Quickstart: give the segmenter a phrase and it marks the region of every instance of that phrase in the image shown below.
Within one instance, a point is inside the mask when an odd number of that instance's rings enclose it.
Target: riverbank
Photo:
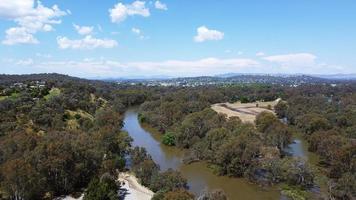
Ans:
[[[77,198],[70,196],[70,195],[62,197],[58,197],[53,200],[83,200],[84,196],[84,194],[81,194],[81,196]]]
[[[119,193],[120,193],[120,197],[122,197],[126,200],[149,200],[153,197],[154,193],[150,190],[139,183],[138,179],[132,174],[128,173],[120,173],[118,179],[119,182],[120,180],[121,185]]]
[[[121,172],[123,173],[119,173],[117,181],[120,183],[120,188],[118,192],[120,199],[127,200],[151,200],[154,194],[154,192],[139,183],[139,180],[132,174],[128,172]],[[84,196],[84,193],[77,197],[73,197],[69,195],[68,196],[60,197],[55,198],[54,200],[83,200]]]

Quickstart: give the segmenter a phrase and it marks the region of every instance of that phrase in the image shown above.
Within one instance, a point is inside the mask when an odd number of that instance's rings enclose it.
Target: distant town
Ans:
[[[133,79],[111,80],[120,84],[138,85],[151,86],[178,87],[176,86],[185,87],[193,87],[211,85],[222,85],[245,84],[265,84],[280,85],[294,87],[304,84],[318,84],[322,83],[335,85],[335,84],[346,81],[346,79],[327,78],[323,78],[305,75],[235,75],[231,76],[213,76],[191,77],[176,78],[164,79]]]

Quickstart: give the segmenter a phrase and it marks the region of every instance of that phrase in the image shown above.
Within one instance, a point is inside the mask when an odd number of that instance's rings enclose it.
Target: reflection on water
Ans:
[[[245,200],[258,200],[263,199],[270,200],[279,199],[280,197],[278,190],[274,187],[270,187],[266,190],[253,184],[248,183],[245,179],[237,178],[232,178],[224,176],[218,176],[212,173],[211,169],[208,169],[206,164],[202,162],[185,165],[182,163],[183,151],[176,148],[166,146],[160,143],[160,134],[147,127],[142,127],[139,122],[138,119],[137,109],[132,108],[126,112],[124,122],[125,124],[123,129],[128,132],[130,136],[134,139],[133,144],[135,146],[145,147],[156,163],[160,165],[161,170],[166,170],[169,168],[175,169],[180,171],[184,177],[188,180],[188,184],[192,193],[199,195],[204,190],[223,189],[227,195],[232,200],[238,199]]]
[[[301,140],[297,139],[295,139],[292,144],[289,145],[285,150],[286,152],[292,156],[304,158],[306,158],[306,153],[304,148],[303,148]]]
[[[297,134],[294,136],[295,138],[292,144],[288,145],[288,147],[284,149],[285,152],[291,156],[295,157],[299,157],[304,159],[308,161],[310,163],[316,165],[318,161],[318,158],[316,154],[308,151],[308,144],[302,136],[301,134]]]

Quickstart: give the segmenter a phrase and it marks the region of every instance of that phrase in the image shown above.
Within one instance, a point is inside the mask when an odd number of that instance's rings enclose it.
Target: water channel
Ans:
[[[137,108],[130,108],[125,114],[123,129],[128,132],[133,139],[133,145],[136,146],[144,147],[156,163],[160,165],[161,170],[166,170],[169,168],[175,169],[181,172],[184,177],[188,180],[188,184],[191,192],[198,195],[205,190],[222,189],[227,195],[230,200],[271,200],[280,199],[280,194],[277,187],[273,187],[263,188],[249,182],[242,178],[234,178],[223,176],[217,176],[209,169],[205,163],[201,162],[186,165],[182,163],[183,155],[183,151],[173,147],[166,146],[160,143],[161,139],[159,134],[154,130],[147,127],[144,127],[139,123],[138,118]]]

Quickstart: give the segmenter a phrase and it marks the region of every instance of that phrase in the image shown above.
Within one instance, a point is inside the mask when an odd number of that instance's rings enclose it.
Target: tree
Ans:
[[[194,195],[185,190],[174,190],[176,191],[171,191],[166,193],[164,196],[163,200],[192,200],[194,199]]]
[[[150,187],[151,181],[153,177],[158,175],[159,171],[159,166],[152,160],[151,156],[147,154],[146,150],[143,148],[136,147],[130,152],[131,156],[132,164],[132,169],[135,174],[140,180],[142,184],[148,187]]]
[[[332,178],[339,178],[345,173],[350,173],[355,174],[356,172],[356,156],[355,158],[356,152],[356,148],[355,144],[350,146],[346,145],[342,147],[341,147],[337,153],[334,160],[332,160],[331,165],[330,172],[329,176]]]
[[[241,127],[242,122],[240,118],[238,117],[232,116],[231,118],[230,116],[224,125],[224,127],[230,131],[231,132],[232,132],[238,128],[240,125]]]
[[[348,200],[355,199],[356,195],[356,174],[354,173],[344,173],[341,178],[337,180],[336,184],[332,181],[329,182],[329,188],[331,195],[337,198],[338,199],[346,199]]]
[[[321,160],[322,159],[324,163],[329,163],[337,159],[339,152],[341,148],[345,143],[344,138],[337,132],[333,130],[328,130],[330,131],[318,131],[314,133],[310,136],[310,141],[309,150],[316,153],[321,156]]]
[[[205,136],[208,131],[214,128],[221,127],[226,120],[225,116],[219,115],[216,112],[209,108],[205,109],[205,110],[188,115],[183,121],[176,135],[176,137],[177,145],[181,147],[188,148],[194,145],[197,141]]]
[[[323,116],[319,114],[311,113],[310,114],[306,114],[299,117],[298,116],[297,122],[297,126],[303,130],[306,134],[310,135],[315,132],[319,130],[326,130],[330,129],[331,126],[328,120]]]
[[[150,155],[147,152],[145,148],[141,147],[135,147],[130,151],[131,161],[133,166],[134,166],[138,165],[137,166],[142,162],[145,160],[149,160],[152,159]]]
[[[220,174],[234,176],[243,176],[245,172],[253,162],[258,156],[262,143],[256,133],[246,132],[248,133],[241,133],[239,136],[230,138],[227,142],[222,145],[216,153],[216,156],[214,162],[219,166],[219,170]]]
[[[122,117],[123,116],[109,108],[105,108],[107,109],[100,109],[100,110],[96,112],[95,117],[94,123],[97,128],[108,126],[118,131],[122,128],[123,124]]]
[[[266,144],[277,147],[281,150],[283,150],[287,145],[291,143],[292,139],[292,132],[290,128],[289,128],[284,124],[278,121],[275,121],[266,129],[264,134],[263,135],[265,139]]]
[[[263,112],[262,112],[256,116],[255,123],[258,131],[263,132],[265,132],[269,126],[270,126],[274,123],[279,121],[276,116],[273,113],[265,111]]]
[[[138,165],[133,167],[133,169],[132,169],[137,177],[139,178],[142,184],[143,185],[149,187],[151,183],[152,177],[157,176],[157,175],[159,171],[159,166],[152,160],[144,160]]]
[[[45,187],[44,180],[36,170],[27,162],[22,159],[15,159],[5,162],[1,167],[1,178],[2,176],[1,187],[2,189],[7,192],[11,199],[25,199],[23,200],[32,199],[39,199],[43,195],[45,191]]]
[[[186,189],[188,188],[187,184],[187,180],[181,176],[180,172],[172,170],[173,169],[168,169],[168,170],[158,175],[153,177],[151,183],[150,188],[154,191],[163,191],[168,192],[166,191],[171,191],[179,189]]]
[[[208,160],[213,160],[214,158],[215,153],[219,150],[222,145],[229,139],[230,135],[228,131],[224,128],[215,128],[217,129],[213,129],[208,132],[204,140],[205,146],[206,146],[204,150],[202,150],[202,155]]]
[[[288,184],[292,185],[296,185],[305,188],[312,186],[314,182],[314,175],[308,163],[305,161],[301,159],[297,158],[285,158],[281,160],[282,177]]]
[[[227,200],[227,197],[223,190],[215,190],[210,192],[206,191],[197,198],[197,200]]]
[[[100,178],[100,179],[96,177],[91,180],[85,192],[84,196],[84,200],[114,200],[118,199],[117,192],[119,188],[116,184],[114,178],[109,175],[105,174]]]
[[[288,109],[288,104],[284,101],[280,100],[274,108],[276,113],[279,118],[283,118],[286,117]]]

